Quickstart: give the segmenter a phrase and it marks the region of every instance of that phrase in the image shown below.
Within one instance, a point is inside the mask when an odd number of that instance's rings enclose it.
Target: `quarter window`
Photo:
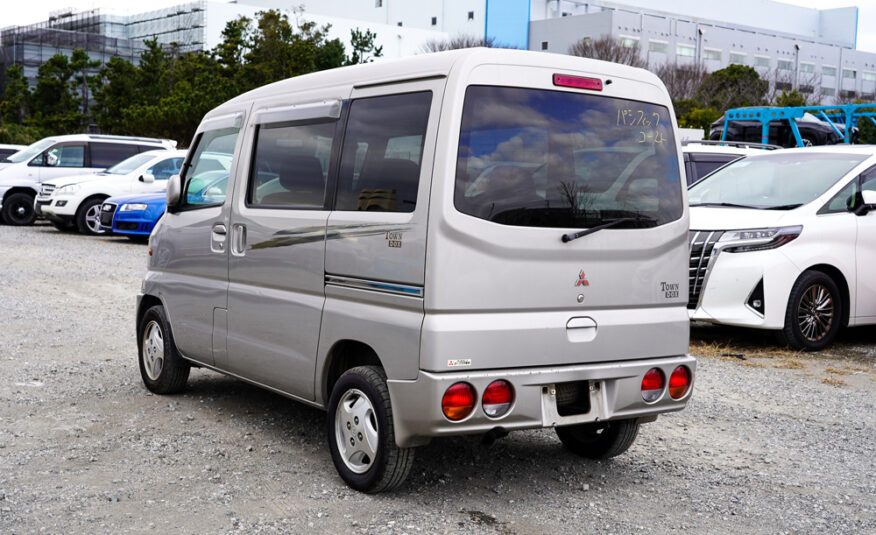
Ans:
[[[91,167],[100,168],[106,168],[114,165],[134,155],[138,154],[138,146],[131,144],[122,144],[93,142],[90,143],[91,159]]]
[[[432,96],[431,91],[360,99],[352,101],[343,147],[338,182],[337,210],[358,211],[413,212],[416,206],[422,153]]]
[[[259,127],[247,195],[247,204],[253,206],[280,206],[304,209],[322,209],[324,205],[326,179],[336,122],[302,125],[267,125]]]
[[[199,136],[190,160],[182,178],[184,182],[183,195],[186,204],[192,206],[210,206],[222,204],[225,200],[227,191],[229,175],[236,142],[239,132],[239,128],[227,128],[203,132]]]

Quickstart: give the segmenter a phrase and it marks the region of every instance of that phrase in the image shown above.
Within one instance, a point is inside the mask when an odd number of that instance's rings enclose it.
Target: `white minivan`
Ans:
[[[141,377],[149,390],[166,394],[184,389],[191,366],[211,368],[327,411],[327,438],[334,463],[345,483],[363,492],[396,488],[410,471],[414,449],[439,435],[482,434],[495,439],[513,430],[553,427],[568,450],[588,458],[607,458],[623,453],[634,441],[640,424],[685,407],[691,393],[696,362],[688,353],[687,279],[688,216],[681,159],[670,98],[659,78],[644,70],[594,60],[525,51],[469,49],[342,68],[289,79],[245,93],[208,113],[198,128],[180,176],[169,180],[167,212],[150,235],[147,273],[137,300],[137,339]],[[230,174],[216,174],[204,164],[207,152],[232,156]]]

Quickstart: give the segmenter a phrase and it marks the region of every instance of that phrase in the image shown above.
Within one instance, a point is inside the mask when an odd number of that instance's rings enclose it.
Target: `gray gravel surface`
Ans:
[[[643,426],[636,444],[624,455],[608,462],[587,462],[567,453],[551,430],[517,432],[487,447],[474,438],[442,438],[420,449],[407,484],[394,493],[370,497],[347,489],[335,472],[326,444],[324,413],[210,371],[194,370],[186,394],[166,397],[149,394],[139,381],[134,334],[134,298],[145,270],[147,247],[121,238],[89,238],[41,225],[28,228],[0,227],[0,533],[461,533],[876,533],[876,468],[874,458],[876,376],[872,358],[801,356],[779,365],[768,360],[700,358],[694,397],[688,409]],[[855,330],[863,347],[873,348],[873,331]]]

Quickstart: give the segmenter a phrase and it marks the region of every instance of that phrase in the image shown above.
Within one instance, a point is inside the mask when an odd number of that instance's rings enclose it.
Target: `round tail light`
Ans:
[[[467,383],[460,382],[450,386],[445,392],[442,399],[442,411],[447,418],[454,421],[462,420],[472,413],[475,405],[475,393],[473,387]]]
[[[657,368],[651,368],[644,376],[642,380],[641,387],[642,396],[645,401],[650,403],[658,400],[662,393],[664,386],[665,380],[663,372]]]
[[[482,397],[482,406],[485,414],[493,419],[502,416],[507,413],[513,403],[514,393],[511,384],[504,380],[497,380],[489,384]]]
[[[674,399],[681,399],[688,391],[691,380],[691,374],[689,369],[685,366],[678,366],[672,373],[669,380],[669,394]]]

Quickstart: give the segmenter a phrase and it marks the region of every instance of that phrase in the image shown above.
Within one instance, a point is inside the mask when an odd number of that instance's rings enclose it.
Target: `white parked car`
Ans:
[[[876,323],[876,176],[876,146],[832,146],[780,151],[750,156],[723,167],[688,189],[691,212],[690,250],[689,314],[692,319],[721,324],[775,330],[781,340],[798,349],[817,350],[829,345],[841,327]]]
[[[775,145],[730,141],[696,140],[686,140],[681,143],[687,184],[691,185],[710,173],[730,162],[746,156],[760,154],[767,150],[782,149]]]
[[[155,150],[141,153],[131,157],[95,175],[81,175],[56,179],[43,183],[35,202],[34,209],[38,215],[44,216],[60,229],[75,227],[81,232],[87,234],[102,234],[99,221],[101,204],[108,197],[128,194],[164,191],[169,177],[179,172],[186,154],[185,150]]]

